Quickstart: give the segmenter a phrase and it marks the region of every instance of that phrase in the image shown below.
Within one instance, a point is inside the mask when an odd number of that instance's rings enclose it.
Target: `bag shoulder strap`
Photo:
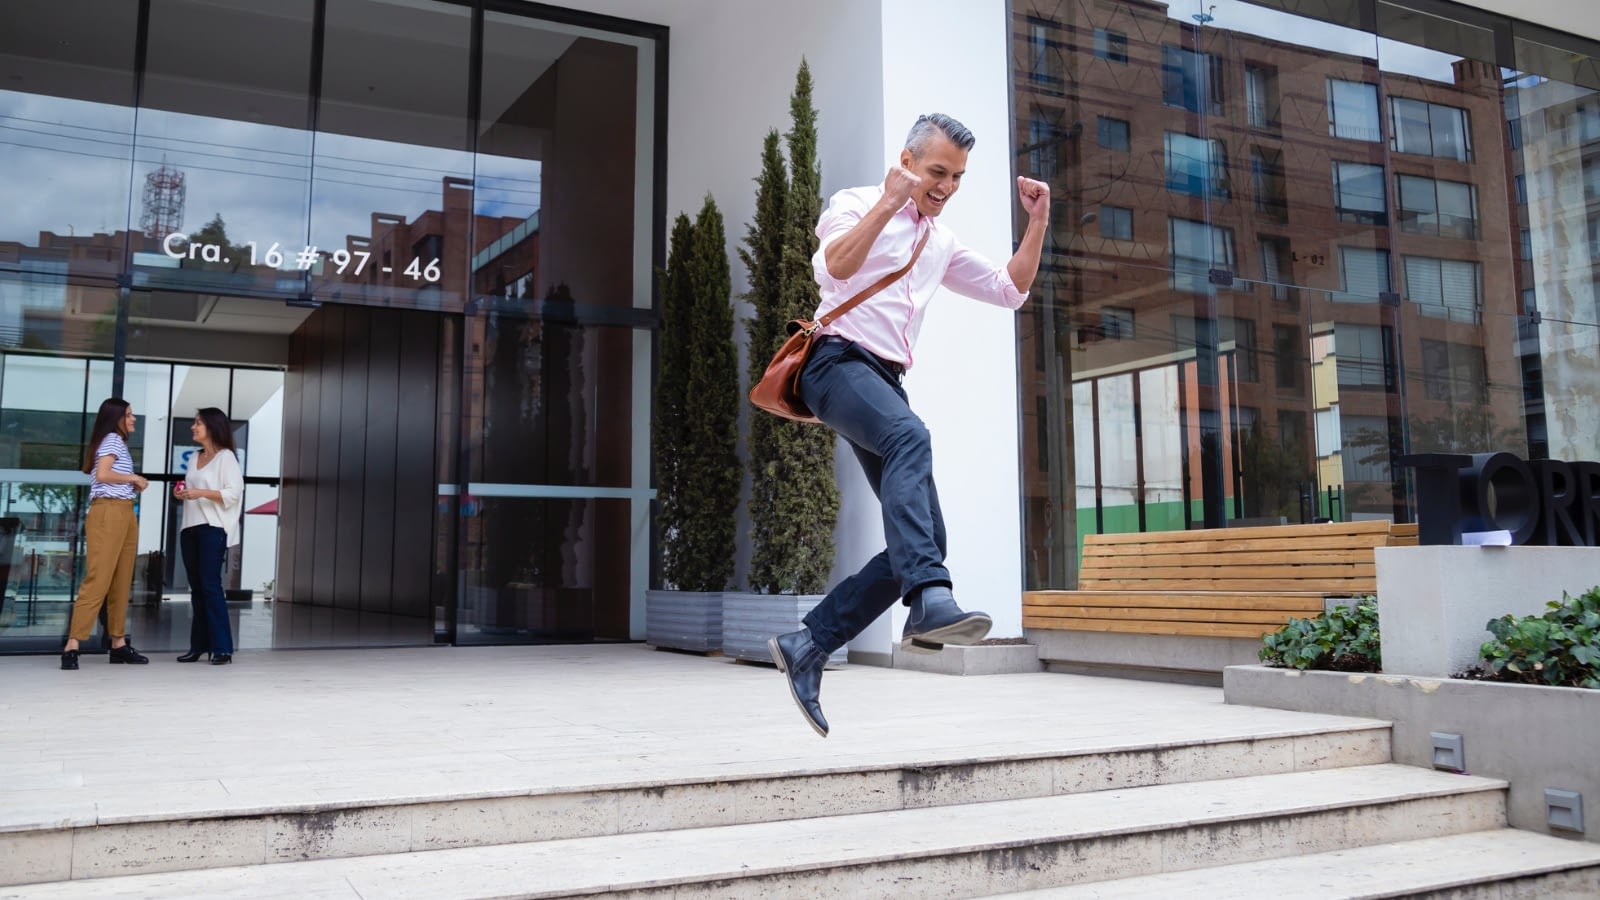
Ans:
[[[903,267],[882,277],[876,282],[818,320],[817,327],[824,327],[907,274],[914,265],[931,236],[931,226],[916,246],[909,262]]]

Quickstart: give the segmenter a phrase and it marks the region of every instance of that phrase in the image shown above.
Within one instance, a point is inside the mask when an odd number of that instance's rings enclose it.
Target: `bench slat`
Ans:
[[[1238,623],[1270,625],[1274,630],[1282,626],[1291,618],[1309,618],[1306,614],[1294,611],[1258,610],[1125,608],[1094,606],[1025,607],[1024,616],[1048,619],[1097,619],[1123,621],[1132,619],[1154,621]],[[1320,606],[1316,611],[1321,614]]]
[[[1082,570],[1095,570],[1125,567],[1158,566],[1194,566],[1309,565],[1323,565],[1374,564],[1373,548],[1360,548],[1301,550],[1289,552],[1164,552],[1165,548],[1145,554],[1120,556],[1085,555],[1082,561]]]
[[[1096,579],[1093,584],[1086,584],[1085,589],[1116,591],[1120,590],[1137,591],[1169,590],[1176,591],[1210,590],[1215,591],[1251,591],[1276,586],[1260,579],[1240,578],[1193,579],[1189,578],[1164,578],[1144,580],[1112,579]],[[1362,594],[1376,593],[1375,578],[1320,578],[1313,580],[1318,591],[1328,596],[1344,596],[1348,592]],[[1283,587],[1294,587],[1299,585],[1288,584]]]
[[[1320,593],[1237,594],[1202,592],[1153,592],[1147,593],[1127,591],[1106,592],[1084,590],[1051,592],[1037,591],[1024,593],[1024,609],[1069,606],[1088,606],[1134,608],[1277,610],[1318,613],[1324,609],[1324,596]]]
[[[1273,626],[1237,623],[1195,623],[1142,620],[1064,619],[1053,619],[1024,616],[1023,627],[1062,630],[1169,635],[1258,638],[1278,629]]]
[[[1207,540],[1176,542],[1171,543],[1155,541],[1132,544],[1113,544],[1085,543],[1084,558],[1137,557],[1151,553],[1240,553],[1323,550],[1340,550],[1361,551],[1392,544],[1381,535],[1357,535],[1348,537],[1334,536],[1295,538],[1259,538],[1244,540],[1228,540],[1214,536]]]
[[[1154,561],[1149,566],[1084,569],[1079,581],[1086,589],[1092,587],[1088,582],[1101,579],[1130,580],[1187,578],[1199,581],[1226,578],[1277,580],[1313,580],[1325,578],[1376,578],[1375,564],[1370,562],[1360,564],[1294,565],[1270,564],[1246,565],[1220,564],[1214,559],[1205,565],[1163,565]]]

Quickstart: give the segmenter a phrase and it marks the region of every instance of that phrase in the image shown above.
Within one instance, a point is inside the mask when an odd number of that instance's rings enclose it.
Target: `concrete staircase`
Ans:
[[[1506,829],[1504,783],[1391,764],[1388,727],[1359,723],[1252,739],[1117,747],[968,759],[932,756],[891,766],[855,765],[740,773],[729,778],[654,779],[451,796],[442,785],[429,797],[397,802],[239,806],[223,817],[196,818],[175,812],[109,824],[41,823],[0,836],[0,898],[107,897],[485,898],[596,895],[699,897],[1035,897],[1346,898],[1351,897],[1600,898],[1600,846]]]

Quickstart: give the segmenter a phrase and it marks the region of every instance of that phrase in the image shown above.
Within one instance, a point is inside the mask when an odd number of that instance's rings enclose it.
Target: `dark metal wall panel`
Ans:
[[[326,543],[334,545],[337,560],[333,584],[336,607],[367,610],[362,583],[364,566],[362,555],[366,479],[364,474],[369,380],[368,349],[371,320],[382,316],[382,312],[350,307],[346,312],[340,358],[341,372],[338,465],[335,475],[339,527]]]
[[[405,411],[399,418],[396,440],[397,449],[395,511],[394,613],[404,615],[433,616],[431,577],[436,494],[435,433],[439,425],[437,411],[437,388],[440,337],[438,319],[430,314],[406,313],[401,320],[399,388]]]
[[[341,380],[344,376],[342,359],[346,309],[326,306],[322,312],[326,324],[321,348],[321,381],[320,402],[316,414],[317,439],[313,482],[315,493],[315,529],[318,535],[314,545],[313,580],[314,602],[320,605],[333,605],[348,609],[333,592],[339,561],[335,537],[340,526],[337,477],[342,426],[341,415]]]
[[[362,610],[387,613],[392,611],[395,549],[395,503],[398,423],[401,416],[410,413],[402,410],[399,386],[400,322],[395,314],[381,314],[370,317],[364,460],[364,480],[361,536]],[[404,547],[406,553],[422,553],[422,548]]]
[[[293,528],[283,527],[294,521],[294,516],[303,500],[295,486],[301,436],[303,428],[300,413],[304,393],[305,375],[303,368],[304,343],[300,333],[290,336],[288,350],[288,366],[284,379],[282,456],[280,462],[279,514],[279,543],[275,574],[276,598],[280,601],[292,601],[296,598],[293,587],[297,549]]]
[[[301,402],[297,410],[299,441],[293,452],[295,467],[288,485],[295,494],[293,519],[279,524],[291,527],[292,540],[295,544],[292,599],[298,603],[312,603],[317,600],[313,584],[313,566],[316,541],[316,453],[319,441],[319,422],[320,399],[323,382],[322,364],[325,317],[320,311],[306,319],[296,334],[300,347],[303,381]]]

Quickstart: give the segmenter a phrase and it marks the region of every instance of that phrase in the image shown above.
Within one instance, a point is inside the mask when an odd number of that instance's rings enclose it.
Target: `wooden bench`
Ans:
[[[1417,544],[1417,525],[1394,525],[1386,521],[1357,522],[1087,536],[1084,548],[1078,590],[1029,591],[1024,593],[1023,624],[1025,628],[1254,639],[1281,628],[1291,617],[1308,618],[1323,614],[1326,597],[1362,596],[1376,593],[1375,547]]]

